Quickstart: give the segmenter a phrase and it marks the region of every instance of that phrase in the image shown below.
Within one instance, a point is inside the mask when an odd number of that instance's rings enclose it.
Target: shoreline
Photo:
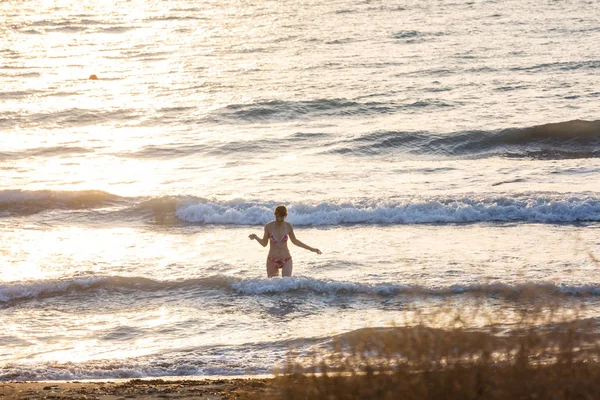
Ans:
[[[239,399],[248,399],[270,397],[274,392],[273,378],[184,379],[178,379],[171,377],[173,379],[154,379],[148,378],[138,379],[79,381],[38,381],[4,382],[0,383],[0,400],[18,399],[41,400],[41,399],[82,400],[124,400],[133,398],[138,399],[178,399],[183,400],[201,398],[206,400]]]
[[[161,380],[166,382],[179,381],[207,381],[230,380],[243,380],[266,379],[272,379],[277,376],[273,374],[249,374],[245,375],[192,375],[178,376],[174,375],[158,376],[135,377],[121,378],[95,378],[51,379],[32,380],[12,381],[0,381],[0,386],[4,384],[31,383],[62,384],[67,383],[122,383],[132,381],[156,381]]]

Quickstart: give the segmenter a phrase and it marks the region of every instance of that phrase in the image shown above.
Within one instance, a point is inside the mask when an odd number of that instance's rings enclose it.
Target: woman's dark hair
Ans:
[[[276,216],[280,216],[284,217],[287,216],[287,209],[285,206],[281,205],[280,205],[276,207],[274,213]]]

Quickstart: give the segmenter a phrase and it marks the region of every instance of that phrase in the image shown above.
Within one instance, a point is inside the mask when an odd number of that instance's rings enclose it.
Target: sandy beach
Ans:
[[[274,393],[273,379],[234,379],[212,380],[164,380],[160,379],[146,380],[136,379],[122,382],[108,381],[82,382],[78,381],[58,382],[22,382],[0,383],[0,399],[48,399],[109,400],[142,399],[193,399],[200,398],[208,400],[225,399],[247,399],[264,398]]]

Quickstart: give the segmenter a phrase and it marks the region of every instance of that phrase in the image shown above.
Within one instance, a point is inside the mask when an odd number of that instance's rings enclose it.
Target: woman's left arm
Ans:
[[[322,253],[319,249],[311,247],[305,244],[296,238],[293,229],[293,227],[290,223],[289,237],[292,243],[297,246],[308,250],[314,252],[318,254],[322,254]]]

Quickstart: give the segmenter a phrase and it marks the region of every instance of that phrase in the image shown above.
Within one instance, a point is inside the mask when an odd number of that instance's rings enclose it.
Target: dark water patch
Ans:
[[[396,12],[405,11],[408,9],[402,6],[380,6],[378,7],[369,7],[368,6],[367,11],[388,12]],[[368,5],[371,2],[367,2]]]
[[[286,137],[269,139],[230,141],[208,141],[203,143],[193,144],[185,144],[177,143],[170,145],[148,145],[134,152],[122,153],[116,153],[115,155],[120,157],[137,158],[162,158],[183,157],[201,154],[215,156],[228,156],[238,153],[245,153],[251,155],[267,152],[275,148],[280,147],[293,148],[294,150],[303,149],[310,149],[317,145],[317,141],[322,142],[331,136],[327,134],[311,133],[303,133],[299,132]]]
[[[437,100],[421,100],[411,103],[404,103],[392,101],[363,101],[343,99],[316,99],[318,100],[294,101],[286,101],[278,100],[262,101],[246,104],[237,104],[229,105],[211,114],[210,118],[218,120],[229,120],[253,122],[262,122],[271,120],[280,121],[324,117],[347,117],[396,113],[413,109],[451,107],[451,104]]]
[[[44,128],[69,127],[73,127],[102,124],[101,123],[130,121],[139,117],[138,111],[131,109],[101,110],[74,108],[50,112],[42,112],[31,114],[25,114],[19,113],[9,120],[4,120],[0,119],[0,126],[4,126],[12,128],[19,126],[25,127],[28,126],[43,126]]]
[[[83,32],[87,30],[88,30],[88,28],[83,26],[64,26],[62,27],[52,28],[48,28],[47,27],[46,32],[70,33],[74,33]]]
[[[0,116],[0,128],[10,128],[14,127],[14,119],[19,117],[20,114],[15,112],[3,112]]]
[[[436,174],[448,172],[457,170],[456,168],[448,167],[428,167],[426,168],[408,168],[396,169],[394,172],[398,174],[411,174],[415,173],[422,174]]]
[[[5,54],[12,55],[17,55],[21,54],[17,51],[12,49],[5,48],[7,49],[0,49],[0,54],[2,54],[7,55]]]
[[[123,58],[133,58],[138,59],[142,61],[149,61],[164,60],[169,58],[173,53],[172,51],[156,51],[148,52],[146,47],[141,47],[140,50],[122,50],[122,56],[118,59]]]
[[[575,120],[559,123],[552,123],[526,128],[514,128],[491,131],[467,131],[444,134],[432,134],[425,132],[380,131],[367,134],[329,146],[328,153],[347,154],[366,156],[383,154],[396,151],[419,155],[461,157],[489,157],[496,156],[516,158],[547,159],[593,158],[600,157],[600,121],[587,121]]]
[[[466,70],[467,73],[488,73],[497,72],[498,70],[497,68],[493,68],[488,66],[481,66],[472,68]]]
[[[375,102],[361,103],[355,101],[340,99],[317,99],[319,100],[299,101],[260,101],[255,103],[230,105],[219,111],[219,115],[228,119],[252,121],[272,120],[290,120],[312,115],[332,116],[341,115],[357,115],[373,113],[387,113],[393,111],[393,107],[384,103]]]
[[[15,160],[33,157],[45,157],[68,156],[76,154],[84,154],[94,152],[93,150],[75,146],[51,146],[49,147],[45,147],[25,149],[18,151],[0,153],[0,161]]]
[[[129,153],[118,153],[117,156],[135,158],[147,158],[151,159],[160,158],[176,158],[184,156],[190,156],[196,154],[206,153],[208,148],[206,145],[198,144],[200,145],[184,145],[162,146],[153,145],[145,146],[141,149],[137,151]]]
[[[137,26],[112,26],[114,27],[110,27],[97,29],[93,32],[99,33],[116,34],[118,34],[128,32],[140,28]]]
[[[392,34],[392,38],[397,40],[400,43],[408,43],[406,44],[418,43],[433,40],[437,37],[445,35],[445,33],[441,32],[426,32],[411,30],[402,30]]]
[[[69,24],[69,22],[60,21],[44,20],[38,20],[31,23],[31,26],[38,26],[42,27],[51,26],[62,26],[66,24]]]
[[[350,14],[355,13],[358,11],[355,9],[340,9],[335,11],[335,14]]]
[[[578,33],[587,33],[585,34],[600,32],[600,27],[580,28],[571,28],[557,27],[553,27],[548,29],[548,32],[563,34],[572,35]]]
[[[459,73],[459,71],[446,68],[434,68],[430,69],[420,69],[409,72],[399,73],[394,76],[401,77],[447,77],[455,75]]]
[[[90,15],[78,15],[78,17],[84,17],[78,22],[83,25],[102,25],[106,23],[106,21],[101,21],[93,19],[88,19],[85,17],[90,17]]]
[[[596,69],[600,68],[600,60],[593,60],[589,61],[578,61],[558,62],[538,64],[532,66],[528,66],[518,67],[511,68],[512,71],[520,71],[533,72],[553,70],[562,71],[570,71],[584,69]]]
[[[191,111],[196,110],[199,108],[195,106],[177,106],[175,107],[164,107],[157,110],[158,112],[165,113],[177,113]]]
[[[7,345],[7,347],[5,347],[6,351],[10,351],[11,347],[14,346],[28,346],[32,344],[32,343],[19,337],[11,335],[1,334],[0,335],[0,343]],[[7,355],[9,354],[1,354],[4,349],[0,348],[0,356]]]
[[[182,20],[184,21],[187,20],[204,20],[208,19],[204,17],[200,17],[189,15],[169,15],[165,16],[161,16],[146,18],[142,20],[145,22],[166,22]]]
[[[403,132],[399,131],[395,132],[382,131],[365,134],[349,140],[343,141],[333,149],[326,152],[337,154],[368,155],[377,155],[388,149],[399,149],[406,148],[409,152],[426,146],[430,138],[426,133],[414,132]]]
[[[397,39],[410,39],[423,36],[425,35],[424,33],[417,31],[412,30],[410,31],[400,31],[393,34],[393,37]]]
[[[143,330],[135,327],[127,326],[119,326],[104,332],[104,334],[98,339],[105,341],[128,341],[138,337],[142,336]]]
[[[200,7],[188,7],[186,8],[174,8],[170,9],[170,11],[175,12],[181,12],[185,14],[189,13],[190,12],[202,12],[206,11],[204,8]]]
[[[507,86],[503,86],[495,88],[492,90],[501,92],[514,91],[528,89],[532,88],[531,87],[530,85],[505,85]]]
[[[0,73],[0,76],[7,76],[13,78],[17,77],[20,78],[34,78],[39,77],[42,75],[40,73],[36,72],[18,72],[14,73]],[[11,70],[19,71],[31,68],[30,67],[8,66],[0,66],[0,70],[1,70],[13,71]]]
[[[54,91],[52,92],[48,92],[43,95],[43,97],[64,97],[75,96],[81,94],[81,92],[75,91]]]
[[[515,183],[520,183],[525,181],[525,180],[521,178],[517,178],[517,179],[508,180],[494,183],[490,186],[498,186],[506,184]]]
[[[357,41],[356,39],[348,38],[344,38],[342,39],[337,39],[329,41],[324,42],[325,44],[330,45],[339,45],[353,43]]]
[[[442,92],[450,91],[454,90],[454,88],[448,87],[431,87],[429,88],[422,88],[423,92],[435,93]]]
[[[23,99],[33,95],[37,95],[38,94],[43,93],[43,91],[37,90],[29,90],[27,91],[11,91],[1,92],[0,90],[0,98],[3,99]]]
[[[600,158],[600,149],[596,150],[583,150],[585,149],[578,150],[574,148],[572,149],[563,151],[550,148],[548,149],[537,149],[514,151],[507,150],[503,152],[502,156],[509,158],[527,158],[541,160],[560,160],[575,159],[596,158]]]
[[[23,152],[29,156],[37,157],[40,156],[48,156],[50,157],[59,155],[82,154],[93,152],[95,151],[93,150],[81,147],[63,146],[54,146],[50,147],[45,147],[29,149]]]

